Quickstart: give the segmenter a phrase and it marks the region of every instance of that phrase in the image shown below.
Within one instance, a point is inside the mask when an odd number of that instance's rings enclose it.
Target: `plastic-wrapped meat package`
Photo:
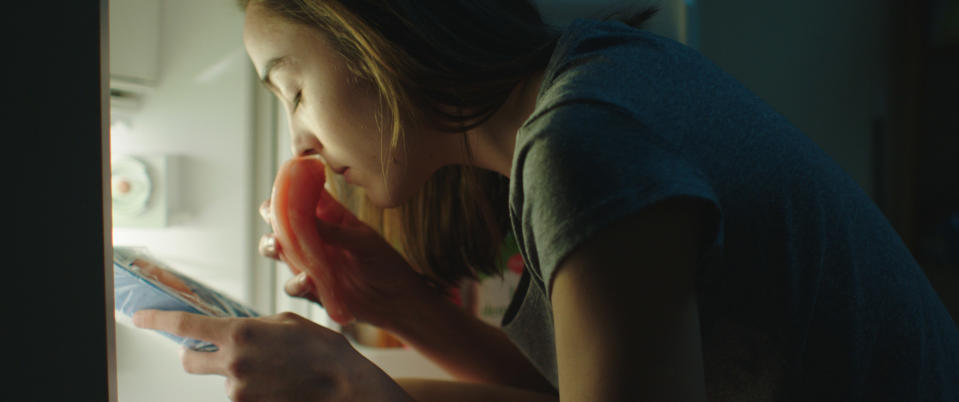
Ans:
[[[173,310],[220,317],[253,317],[260,316],[253,309],[224,295],[213,289],[169,268],[142,248],[115,247],[113,257],[115,306],[116,310],[130,317],[137,311],[145,309]],[[180,337],[160,331],[166,336],[182,345],[198,351],[217,351],[216,345],[204,341]]]

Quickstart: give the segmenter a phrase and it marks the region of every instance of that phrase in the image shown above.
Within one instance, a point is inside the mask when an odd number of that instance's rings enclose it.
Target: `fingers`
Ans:
[[[137,327],[163,331],[177,336],[207,341],[219,345],[223,345],[222,335],[228,322],[225,318],[211,317],[179,311],[142,310],[135,313],[133,317],[133,322]]]
[[[261,236],[258,246],[258,252],[265,257],[279,260],[279,247],[274,234],[270,233]],[[271,203],[269,199],[260,204],[260,206],[258,210],[261,217],[266,223],[272,226],[272,220]]]
[[[261,236],[258,247],[258,250],[260,254],[266,257],[274,259],[279,259],[279,245],[274,234],[272,233]]]
[[[310,299],[316,302],[320,302],[313,296],[315,289],[312,279],[308,276],[306,272],[302,272],[286,282],[284,286],[284,289],[287,294],[293,297],[298,297]]]
[[[336,288],[331,288],[327,297],[326,297],[329,301],[322,305],[328,316],[339,324],[344,325],[348,323],[355,318],[342,302],[342,297],[338,294],[339,290]]]
[[[314,302],[318,304],[326,310],[329,316],[339,323],[343,324],[353,319],[352,315],[343,304],[336,285],[328,283],[320,283],[321,287],[317,287],[317,282],[305,271],[297,274],[284,284],[284,290],[289,296],[306,299]],[[342,261],[337,258],[341,254],[333,253],[327,255],[332,258],[328,261],[333,267],[342,266]]]
[[[353,319],[352,315],[344,301],[342,292],[343,288],[342,282],[341,284],[327,287],[325,292],[321,295],[321,304],[332,319],[341,324],[345,324]],[[344,267],[348,266],[344,253],[330,252],[329,247],[328,248],[327,254],[329,259],[328,262],[332,267]]]
[[[180,352],[181,363],[185,371],[192,374],[217,374],[226,376],[229,374],[226,369],[223,360],[224,354],[220,352],[205,352],[197,351],[186,348],[182,348]]]
[[[272,225],[272,221],[271,202],[270,200],[266,200],[260,204],[259,209],[259,213],[261,217],[267,224]]]

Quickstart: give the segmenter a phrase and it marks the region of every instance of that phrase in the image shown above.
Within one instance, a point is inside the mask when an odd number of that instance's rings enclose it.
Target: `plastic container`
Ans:
[[[115,247],[113,256],[115,309],[131,318],[135,312],[143,309],[174,310],[219,317],[255,317],[260,316],[253,309],[226,296],[217,291],[186,276],[170,268],[152,256],[144,248]],[[161,331],[157,331],[182,345],[194,350],[211,352],[219,349],[214,344],[199,340],[180,337]]]

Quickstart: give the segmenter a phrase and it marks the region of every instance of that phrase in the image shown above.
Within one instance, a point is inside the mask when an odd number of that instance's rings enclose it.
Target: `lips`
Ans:
[[[349,172],[349,168],[348,166],[338,167],[330,165],[330,169],[336,174],[342,176],[346,183],[351,184],[353,184],[348,173]]]
[[[339,165],[332,161],[326,158],[323,158],[326,163],[326,165],[332,172],[345,178],[348,178],[345,175],[349,169],[349,166],[343,166]]]

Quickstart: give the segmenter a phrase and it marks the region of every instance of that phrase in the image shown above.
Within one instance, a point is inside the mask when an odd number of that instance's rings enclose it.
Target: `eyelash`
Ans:
[[[298,91],[294,97],[293,102],[293,110],[295,111],[298,107],[301,102],[302,95],[302,91]]]

